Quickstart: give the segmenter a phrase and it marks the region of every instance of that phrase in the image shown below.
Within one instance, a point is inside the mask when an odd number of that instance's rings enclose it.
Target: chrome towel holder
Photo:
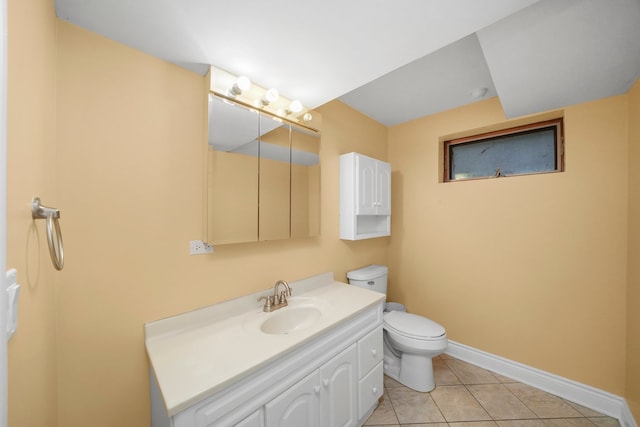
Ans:
[[[58,209],[45,206],[41,204],[39,197],[34,197],[32,201],[32,219],[46,219],[46,226],[47,238],[51,259],[54,265],[57,270],[62,270],[64,263],[63,241],[59,223],[60,213]]]

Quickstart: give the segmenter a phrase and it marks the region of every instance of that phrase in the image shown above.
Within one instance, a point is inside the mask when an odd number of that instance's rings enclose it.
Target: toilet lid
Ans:
[[[445,334],[445,328],[431,320],[421,316],[409,313],[397,311],[392,311],[384,314],[384,327],[400,335],[417,339],[432,339],[440,337]]]

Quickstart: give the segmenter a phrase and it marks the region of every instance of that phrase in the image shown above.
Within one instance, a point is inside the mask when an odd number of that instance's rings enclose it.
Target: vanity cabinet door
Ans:
[[[354,344],[328,362],[320,368],[320,378],[322,386],[321,405],[321,425],[324,427],[348,427],[357,425],[357,383],[356,368],[357,358],[356,345]]]
[[[270,402],[265,405],[266,427],[319,427],[320,415],[320,394],[321,388],[319,384],[319,372],[315,371],[287,390]]]
[[[235,427],[265,427],[264,418],[264,413],[261,407],[258,411],[256,411],[246,418],[235,425]]]

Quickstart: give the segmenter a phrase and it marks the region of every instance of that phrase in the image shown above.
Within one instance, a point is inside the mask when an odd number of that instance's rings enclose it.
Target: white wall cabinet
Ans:
[[[360,427],[374,410],[383,392],[382,347],[382,303],[365,310],[324,334],[280,357],[275,361],[171,417],[167,417],[160,409],[163,405],[154,375],[151,369],[152,427],[228,427],[232,426],[251,427]]]
[[[340,156],[340,238],[347,240],[357,240],[390,235],[391,196],[391,169],[390,164],[358,153],[348,153]]]

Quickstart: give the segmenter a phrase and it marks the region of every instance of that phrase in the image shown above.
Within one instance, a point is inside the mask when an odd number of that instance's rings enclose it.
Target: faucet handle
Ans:
[[[287,291],[281,291],[280,293],[279,300],[279,304],[282,306],[287,306],[288,304],[286,297],[287,295]]]
[[[265,303],[263,309],[264,312],[268,312],[272,311],[273,300],[273,296],[269,295],[265,296],[263,296],[258,298],[258,302],[259,302],[263,299],[265,299]]]

